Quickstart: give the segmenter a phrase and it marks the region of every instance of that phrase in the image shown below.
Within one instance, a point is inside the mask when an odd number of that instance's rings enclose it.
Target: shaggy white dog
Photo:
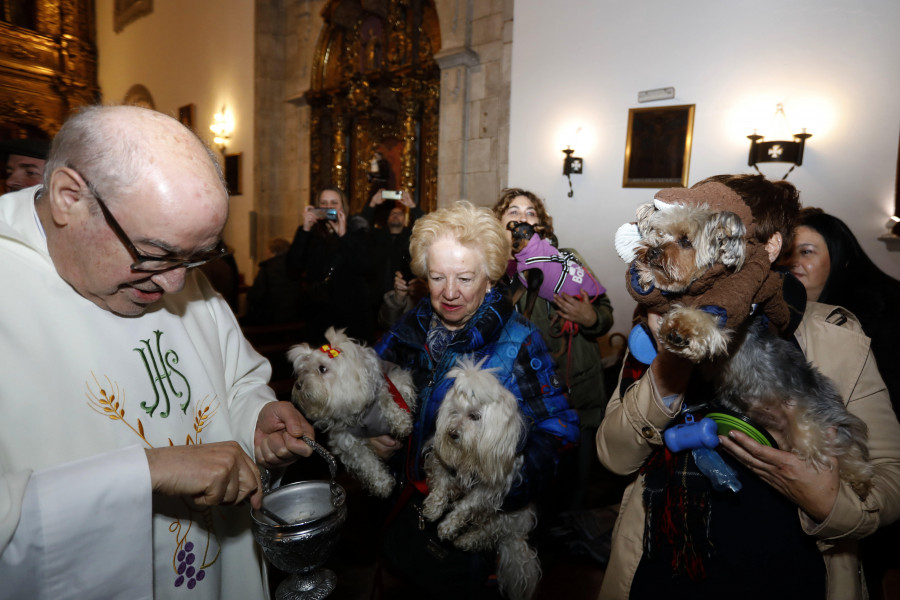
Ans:
[[[379,358],[375,351],[347,337],[343,331],[330,327],[324,334],[329,343],[316,348],[303,344],[292,347],[287,353],[297,379],[292,392],[292,402],[317,429],[329,432],[328,447],[371,493],[386,498],[395,484],[394,478],[367,442],[367,438],[387,434],[400,440],[412,432],[412,412],[416,404],[416,393],[410,373]]]
[[[502,593],[512,599],[527,599],[533,596],[541,575],[537,553],[528,544],[527,537],[536,524],[536,513],[532,505],[510,512],[500,512],[501,505],[519,474],[524,460],[516,451],[526,435],[526,427],[516,399],[510,391],[503,387],[491,371],[482,369],[483,361],[476,365],[472,360],[462,359],[446,376],[455,380],[438,411],[433,447],[426,456],[425,468],[428,478],[429,494],[423,504],[423,516],[434,522],[447,512],[438,525],[438,535],[466,551],[496,549],[499,555],[497,578]]]

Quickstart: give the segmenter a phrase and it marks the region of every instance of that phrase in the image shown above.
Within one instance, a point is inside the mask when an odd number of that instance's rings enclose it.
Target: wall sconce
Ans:
[[[571,181],[571,174],[582,174],[583,170],[583,162],[582,158],[573,156],[574,150],[568,145],[562,152],[566,155],[564,160],[563,173],[568,179],[570,190],[568,193],[568,197],[572,198],[574,194]]]
[[[896,236],[900,236],[900,218],[896,215],[892,215],[888,220],[885,225],[886,230],[888,235]]]
[[[233,115],[227,111],[223,104],[221,111],[214,115],[214,123],[209,126],[214,135],[214,143],[223,155],[226,153],[226,146],[235,127],[235,123]]]
[[[786,179],[790,172],[797,166],[802,165],[803,154],[806,140],[812,136],[803,128],[801,133],[791,134],[784,111],[783,104],[776,104],[775,123],[777,132],[775,141],[763,141],[764,136],[760,135],[754,130],[753,134],[747,136],[751,141],[749,154],[748,165],[752,166],[760,173],[757,163],[776,162],[794,163],[781,179]],[[786,138],[789,136],[793,137],[793,141],[778,140],[778,136]]]

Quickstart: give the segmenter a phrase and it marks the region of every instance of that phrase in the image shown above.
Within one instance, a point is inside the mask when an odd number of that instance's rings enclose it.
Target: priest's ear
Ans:
[[[85,192],[89,190],[86,182],[76,171],[67,167],[59,167],[52,172],[49,181],[49,189],[44,190],[43,199],[48,205],[51,217],[56,225],[62,226],[68,224],[71,220],[89,207],[89,203],[85,202],[86,198]]]

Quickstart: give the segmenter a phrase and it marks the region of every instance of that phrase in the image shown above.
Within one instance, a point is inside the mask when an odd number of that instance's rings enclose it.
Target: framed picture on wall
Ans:
[[[192,103],[179,107],[178,112],[178,120],[187,127],[193,130],[195,118],[195,105]]]
[[[634,108],[629,111],[623,181],[623,187],[653,188],[674,187],[686,187],[688,180],[695,104],[674,106],[647,108]]]
[[[242,153],[235,153],[233,154],[226,154],[224,158],[225,162],[224,167],[224,175],[228,191],[230,195],[235,196],[242,194],[241,167],[242,169]]]

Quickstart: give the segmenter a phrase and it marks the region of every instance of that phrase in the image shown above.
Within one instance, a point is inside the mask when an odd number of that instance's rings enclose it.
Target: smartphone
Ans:
[[[383,199],[392,200],[402,200],[402,192],[394,190],[384,190],[380,193]]]
[[[333,221],[337,221],[337,209],[333,208],[314,208],[314,212],[318,219],[323,219]]]

